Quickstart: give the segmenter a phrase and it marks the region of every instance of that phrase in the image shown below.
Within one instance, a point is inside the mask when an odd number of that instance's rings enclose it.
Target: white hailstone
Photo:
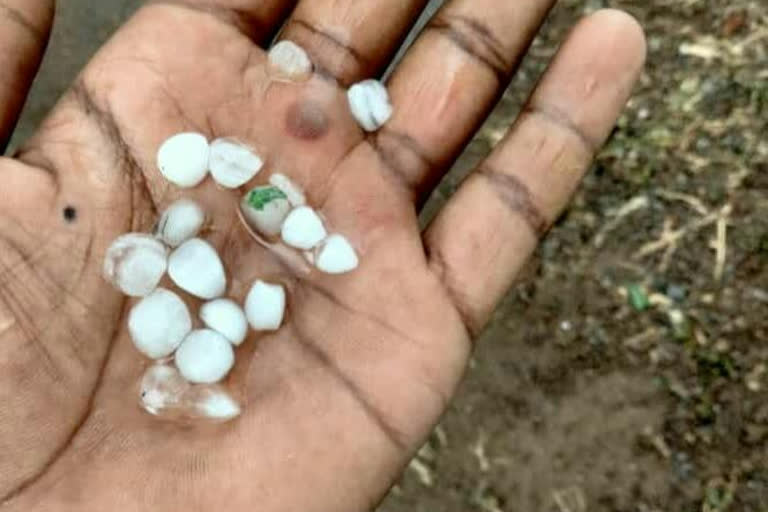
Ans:
[[[201,307],[199,315],[206,327],[218,332],[228,339],[233,345],[237,346],[241,345],[247,336],[248,324],[243,309],[234,301],[227,299],[219,299],[214,301],[206,303]]]
[[[190,188],[196,186],[203,181],[208,173],[209,164],[210,148],[207,138],[199,133],[180,133],[169,138],[160,147],[157,157],[157,165],[164,178],[182,188]]]
[[[179,346],[192,329],[192,321],[187,306],[175,293],[159,287],[151,294],[143,299],[132,308],[129,315],[128,326],[130,336],[137,349],[151,359],[160,359],[170,356]]]
[[[350,272],[358,267],[359,261],[357,254],[352,246],[344,236],[335,233],[327,238],[319,249],[316,261],[317,268],[323,272],[330,274],[341,274]]]
[[[274,79],[284,81],[305,81],[309,79],[313,71],[313,65],[306,51],[298,45],[291,41],[285,40],[277,43],[269,50],[268,57],[270,74]]]
[[[194,397],[190,397],[190,401],[194,406],[198,415],[205,418],[217,421],[227,421],[238,417],[242,411],[240,404],[225,390],[220,386],[203,386],[196,392]]]
[[[280,234],[284,220],[290,212],[291,205],[285,193],[273,186],[256,187],[243,197],[240,207],[244,217],[248,224],[261,233],[270,236],[275,236]]]
[[[176,368],[162,364],[158,364],[147,369],[142,378],[140,388],[141,406],[152,415],[161,415],[169,409],[182,406],[185,395],[189,390],[191,386],[180,374]]]
[[[134,297],[142,297],[148,295],[156,288],[166,271],[168,262],[168,252],[166,247],[152,236],[134,233],[121,236],[107,250],[104,262],[103,271],[105,278],[126,295]]]
[[[260,280],[255,282],[246,299],[245,306],[246,316],[250,325],[254,330],[261,331],[271,331],[278,330],[282,324],[285,313],[286,305],[286,295],[284,287],[280,285],[270,284]]]
[[[393,110],[386,87],[380,81],[371,79],[353,85],[348,91],[348,99],[351,110],[353,116],[364,130],[370,132],[376,131],[384,125],[392,116]]]
[[[206,241],[195,238],[184,243],[171,254],[168,265],[168,273],[173,282],[185,291],[197,297],[208,300],[219,297],[225,292],[227,280],[223,264],[216,250]]]
[[[202,208],[194,201],[187,199],[180,199],[168,207],[163,213],[158,224],[156,235],[168,245],[172,247],[176,247],[188,240],[197,236],[205,222],[205,214]]]
[[[190,382],[200,384],[211,384],[219,382],[226,377],[234,365],[235,357],[232,345],[224,336],[215,331],[208,329],[192,331],[183,342],[176,352],[175,359],[176,365],[183,377]]]
[[[282,191],[286,196],[291,205],[294,207],[302,206],[306,204],[306,197],[303,191],[298,185],[285,175],[280,173],[274,173],[269,180],[270,184]]]
[[[309,250],[315,247],[327,236],[327,232],[319,215],[311,208],[306,206],[302,206],[295,209],[290,213],[283,224],[282,231],[282,237],[284,242],[288,245],[295,248],[305,250]]]
[[[264,165],[264,161],[249,147],[231,138],[219,138],[212,142],[210,152],[210,161],[209,166],[212,177],[220,186],[231,189],[237,188],[247,183],[260,172]]]
[[[153,415],[170,419],[197,419],[210,420],[218,422],[231,420],[240,415],[242,411],[241,406],[223,386],[216,384],[201,384],[193,385],[184,379],[177,368],[164,364],[158,364],[147,369],[142,378],[140,386],[140,404],[148,412]]]

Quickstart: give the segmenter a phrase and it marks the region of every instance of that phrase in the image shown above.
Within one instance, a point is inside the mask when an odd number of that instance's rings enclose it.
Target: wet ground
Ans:
[[[649,64],[635,95],[572,207],[565,213],[499,311],[480,344],[459,398],[384,505],[381,511],[590,512],[649,511],[768,511],[768,152],[768,3],[744,0],[562,0],[499,108],[425,211],[425,219],[451,194],[460,178],[498,140],[569,26],[584,13],[607,6],[627,8],[641,20],[649,33]],[[60,2],[58,23],[48,57],[16,136],[27,136],[94,49],[133,8],[134,0],[68,0]]]

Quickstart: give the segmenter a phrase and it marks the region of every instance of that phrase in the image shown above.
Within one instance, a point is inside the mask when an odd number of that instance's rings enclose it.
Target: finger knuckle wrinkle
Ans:
[[[429,28],[440,33],[471,57],[484,65],[498,77],[500,81],[504,81],[509,72],[511,65],[506,57],[503,45],[487,25],[476,19],[465,16],[457,16],[439,15],[430,23]]]
[[[488,180],[501,201],[513,212],[522,217],[533,233],[538,237],[544,236],[551,226],[551,222],[544,214],[534,198],[528,186],[518,177],[513,174],[506,173],[484,166],[479,169],[479,175]]]

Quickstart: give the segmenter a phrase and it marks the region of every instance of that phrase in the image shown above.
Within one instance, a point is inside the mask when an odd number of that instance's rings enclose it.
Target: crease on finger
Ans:
[[[506,56],[506,52],[500,39],[496,36],[488,25],[478,19],[463,15],[446,13],[437,15],[426,28],[443,35],[458,48],[490,70],[497,78],[500,83],[505,83],[514,66]]]
[[[308,51],[319,76],[327,78],[343,86],[349,86],[360,75],[372,66],[362,53],[352,46],[322,27],[311,22],[300,18],[294,18],[289,21],[281,38],[287,38],[299,44]]]
[[[45,45],[48,37],[48,31],[40,28],[30,20],[19,10],[8,5],[6,2],[0,1],[0,15],[13,22],[19,26],[39,44]]]
[[[521,216],[537,238],[542,238],[549,230],[552,223],[544,214],[526,183],[515,174],[496,170],[486,163],[476,171],[475,175],[487,180],[491,188],[512,213]]]

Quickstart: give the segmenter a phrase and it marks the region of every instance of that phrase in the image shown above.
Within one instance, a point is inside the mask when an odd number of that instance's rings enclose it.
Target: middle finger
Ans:
[[[395,110],[393,119],[371,139],[384,165],[421,198],[431,188],[483,122],[499,95],[507,86],[511,75],[530,44],[555,0],[450,0],[437,14],[397,68],[388,86]]]
[[[347,86],[363,78],[375,76],[381,72],[397,49],[406,32],[425,4],[427,0],[387,0],[371,1],[349,0],[302,0],[288,21],[280,39],[288,39],[297,43],[307,50],[319,71],[334,78],[341,84]]]

